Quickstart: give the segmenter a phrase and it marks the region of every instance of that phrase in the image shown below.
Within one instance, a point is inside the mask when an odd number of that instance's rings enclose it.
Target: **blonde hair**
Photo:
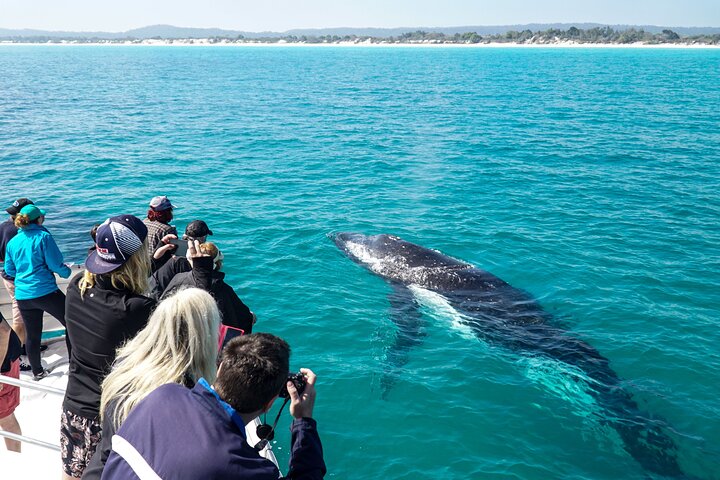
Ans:
[[[210,242],[206,242],[200,245],[200,252],[204,254],[208,255],[213,258],[214,264],[214,270],[220,270],[222,266],[223,258],[224,258],[218,248],[214,243]]]
[[[141,249],[132,255],[122,266],[106,275],[110,276],[111,285],[116,289],[121,290],[128,290],[139,295],[144,294],[149,290],[148,279],[150,275],[150,267],[147,242],[145,240]],[[97,275],[86,270],[83,277],[79,283],[81,297],[85,295],[86,290],[95,287]]]
[[[199,288],[188,288],[179,291],[162,301],[151,316],[146,327],[117,351],[117,359],[112,370],[103,381],[100,408],[101,416],[105,416],[108,405],[114,405],[110,420],[117,429],[133,408],[157,387],[169,383],[184,384],[186,379],[194,384],[202,377],[210,383],[215,381],[218,334],[220,315],[215,301],[211,295]]]
[[[15,217],[14,219],[14,223],[17,228],[21,229],[25,228],[31,224],[33,223],[37,223],[37,219],[33,221],[30,220],[28,215],[18,213]]]

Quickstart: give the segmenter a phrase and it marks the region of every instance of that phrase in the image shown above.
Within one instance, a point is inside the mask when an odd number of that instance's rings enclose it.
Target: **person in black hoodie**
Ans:
[[[99,418],[100,386],[115,359],[116,349],[143,329],[158,301],[145,295],[148,287],[149,259],[147,252],[147,228],[140,219],[131,215],[122,215],[108,219],[98,227],[96,235],[96,249],[90,253],[85,263],[86,271],[74,277],[68,286],[65,317],[68,338],[73,347],[70,358],[69,378],[61,418],[61,454],[63,462],[63,478],[68,479],[81,477],[100,439],[101,427]],[[199,244],[193,243],[187,246],[195,267],[190,274],[201,288],[209,289],[213,260],[199,252]]]
[[[224,282],[225,273],[220,271],[224,257],[215,244],[207,242],[200,245],[200,252],[212,258],[214,264],[209,291],[215,299],[222,316],[222,324],[244,330],[245,334],[250,334],[256,319],[255,315],[241,300],[231,286]],[[200,287],[191,272],[184,272],[174,276],[162,294],[162,299],[183,286],[191,286]],[[195,261],[191,259],[191,264]]]

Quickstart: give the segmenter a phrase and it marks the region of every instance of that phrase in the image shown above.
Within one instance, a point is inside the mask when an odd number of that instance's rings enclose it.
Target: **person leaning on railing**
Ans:
[[[17,235],[18,229],[15,223],[15,218],[22,208],[28,205],[34,205],[33,201],[27,198],[20,198],[12,202],[14,203],[5,210],[11,217],[0,224],[0,262],[5,262],[6,254],[6,248],[9,241]],[[12,328],[18,336],[21,344],[25,344],[25,329],[15,296],[15,290],[14,279],[6,274],[3,267],[0,272],[4,285],[12,302]],[[24,368],[24,370],[29,370],[29,368]]]
[[[25,340],[26,350],[32,370],[34,380],[40,380],[50,373],[43,367],[41,361],[41,341],[43,326],[43,316],[46,311],[65,326],[65,295],[58,287],[54,273],[64,278],[68,278],[72,271],[63,262],[63,257],[53,237],[42,225],[45,218],[45,211],[34,205],[25,205],[15,217],[15,224],[19,229],[17,235],[8,242],[4,267],[6,274],[15,278],[15,296],[25,327]],[[67,354],[71,354],[71,345],[66,335]]]
[[[83,480],[99,480],[104,466],[111,449],[111,438],[134,407],[156,388],[168,383],[179,384],[191,389],[201,377],[213,382],[216,374],[217,343],[220,314],[212,296],[205,291],[195,288],[185,288],[159,303],[144,329],[118,350],[115,364],[103,383],[101,401],[102,437],[98,447],[83,475]]]
[[[148,258],[151,258],[165,236],[170,234],[177,235],[177,229],[169,223],[173,218],[173,211],[175,207],[166,196],[156,196],[151,199],[147,213],[147,217],[142,220],[148,231],[147,237],[148,245]]]

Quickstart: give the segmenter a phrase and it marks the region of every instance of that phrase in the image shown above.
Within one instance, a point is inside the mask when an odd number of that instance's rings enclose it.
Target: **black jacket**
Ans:
[[[79,282],[83,274],[75,275],[68,286],[66,297],[66,310],[65,315],[67,334],[72,346],[68,381],[63,408],[76,415],[95,420],[99,416],[100,394],[100,385],[109,371],[115,359],[116,349],[144,328],[157,302],[157,300],[125,290],[118,290],[111,285],[109,275],[98,275],[95,286],[85,292],[84,298],[80,296]],[[188,274],[195,275],[195,280],[199,286],[209,287],[212,259],[195,261],[195,269]]]
[[[150,284],[150,296],[157,299],[161,297],[176,274],[192,271],[191,265],[185,257],[171,256],[171,258],[160,268],[153,273],[149,280]]]
[[[212,294],[216,301],[220,312],[222,316],[222,323],[228,326],[243,329],[247,335],[252,333],[253,319],[253,315],[249,308],[242,302],[231,286],[224,282],[225,273],[213,270],[211,280],[211,285],[208,291]],[[199,287],[197,280],[192,274],[192,272],[184,272],[174,276],[165,289],[162,298],[166,297],[179,287],[184,286],[192,286]]]

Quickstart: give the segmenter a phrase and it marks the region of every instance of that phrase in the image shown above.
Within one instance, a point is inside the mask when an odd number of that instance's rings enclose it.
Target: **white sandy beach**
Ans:
[[[720,45],[696,44],[647,44],[643,43],[621,44],[597,43],[582,43],[561,41],[549,43],[514,43],[516,42],[465,44],[424,42],[420,43],[350,42],[322,43],[308,43],[296,42],[292,43],[281,41],[272,43],[223,41],[214,42],[210,39],[196,39],[166,40],[147,39],[142,41],[106,42],[78,42],[68,41],[40,43],[0,41],[0,46],[106,46],[129,47],[149,46],[166,47],[262,47],[285,48],[311,47],[324,48],[342,47],[387,48],[600,48],[623,49],[713,49],[720,48]]]

